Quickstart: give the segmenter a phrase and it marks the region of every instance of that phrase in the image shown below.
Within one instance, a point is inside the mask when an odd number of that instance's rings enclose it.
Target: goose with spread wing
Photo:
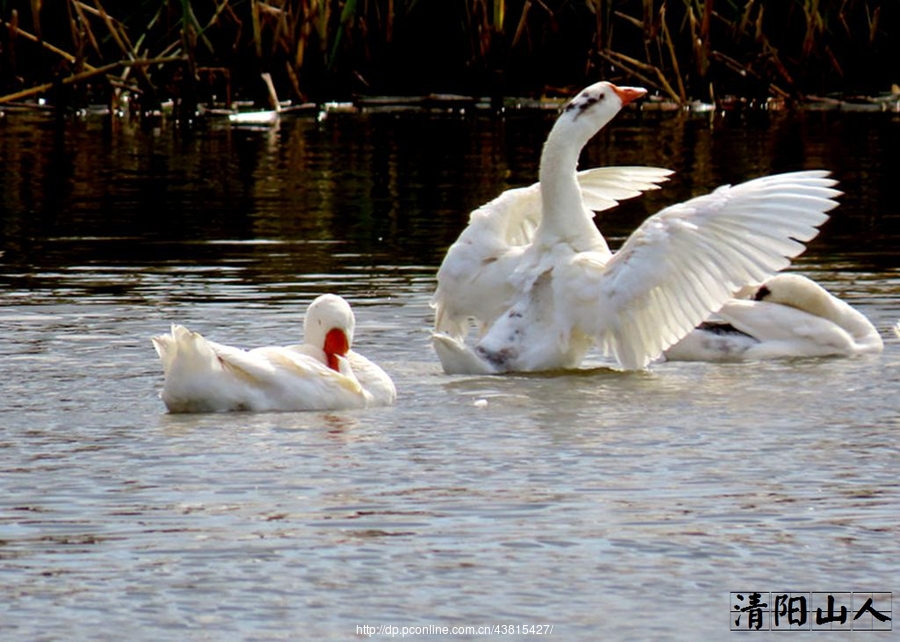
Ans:
[[[474,350],[465,343],[459,316],[447,315],[457,301],[446,292],[445,284],[454,282],[442,265],[435,294],[436,322],[433,343],[446,372],[498,372],[551,370],[577,367],[591,347],[596,346],[626,369],[642,369],[727,303],[742,287],[761,282],[787,266],[817,233],[839,193],[825,171],[802,171],[763,177],[733,186],[723,186],[713,192],[667,208],[646,220],[613,255],[593,221],[578,181],[577,164],[581,148],[628,103],[646,92],[640,88],[622,88],[603,81],[583,90],[565,106],[549,135],[542,150],[539,179],[540,215],[532,234],[522,240],[510,270],[500,270],[500,277],[459,297],[479,297],[488,301],[489,313],[469,312],[482,329]]]
[[[433,345],[447,373],[492,372],[496,369],[478,357],[465,342],[474,322],[476,334],[481,335],[510,307],[516,294],[516,276],[542,218],[541,181],[528,186],[506,190],[501,195],[472,212],[467,226],[447,252],[437,274],[438,285],[431,301],[435,312]],[[615,166],[589,169],[575,173],[581,200],[579,207],[587,220],[596,213],[615,207],[620,201],[636,197],[645,191],[656,189],[673,173],[668,169],[640,166]],[[581,229],[580,247],[611,255],[606,241],[594,224]],[[644,94],[644,89],[610,86],[623,106]]]
[[[165,377],[164,388],[160,395],[170,412],[276,411],[339,410],[392,404],[397,397],[392,379],[376,364],[351,349],[356,319],[347,301],[337,295],[327,294],[316,298],[308,307],[304,322],[304,343],[299,345],[262,347],[249,351],[212,342],[180,325],[172,325],[171,333],[153,337],[152,341],[162,362]]]
[[[513,275],[520,266],[542,217],[540,182],[529,186],[510,189],[472,212],[467,226],[447,252],[438,272],[438,285],[431,302],[435,310],[434,332],[461,340],[468,334],[472,320],[477,326],[477,331],[483,332],[508,308],[515,294]],[[655,189],[673,172],[663,168],[635,166],[613,166],[594,168],[578,172],[577,179],[581,194],[585,217],[615,207],[619,201],[636,197],[644,191]],[[589,226],[581,240],[584,247],[608,253],[608,245],[596,226]]]

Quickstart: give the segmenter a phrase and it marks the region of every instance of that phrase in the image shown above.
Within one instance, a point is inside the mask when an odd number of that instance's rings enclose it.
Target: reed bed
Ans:
[[[813,94],[874,95],[888,91],[900,72],[900,3],[890,0],[637,0],[0,0],[0,104],[42,100],[65,110],[99,102],[118,109],[156,110],[165,101],[174,101],[181,115],[189,119],[200,104],[230,107],[238,97],[263,103],[268,95],[260,74],[270,73],[281,96],[295,102],[344,100],[363,95],[453,93],[494,97],[535,95],[565,91],[601,78],[647,86],[672,103],[719,102],[733,98],[801,100]]]

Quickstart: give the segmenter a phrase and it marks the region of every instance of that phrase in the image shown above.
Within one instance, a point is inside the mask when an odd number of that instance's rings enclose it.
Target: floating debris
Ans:
[[[265,111],[245,112],[229,114],[228,118],[229,122],[239,125],[271,125],[279,122],[279,112],[272,110]]]

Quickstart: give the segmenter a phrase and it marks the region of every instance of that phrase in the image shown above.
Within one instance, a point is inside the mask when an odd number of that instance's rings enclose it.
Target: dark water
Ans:
[[[624,114],[585,150],[582,164],[657,164],[679,171],[664,189],[601,215],[602,231],[617,240],[661,206],[727,183],[777,171],[819,167],[833,170],[844,191],[842,205],[796,265],[866,313],[887,339],[881,357],[736,365],[666,364],[645,373],[590,372],[559,377],[449,377],[442,374],[428,342],[435,269],[474,208],[506,188],[535,181],[537,155],[552,113],[471,114],[374,112],[286,118],[273,129],[240,129],[210,122],[185,135],[168,127],[146,130],[93,117],[61,124],[41,115],[11,113],[0,119],[0,390],[0,634],[5,639],[356,639],[361,626],[464,626],[552,624],[559,639],[717,639],[728,634],[732,591],[900,591],[899,343],[888,330],[900,316],[900,208],[896,194],[900,122],[896,115],[831,113],[730,115]],[[171,416],[157,397],[163,378],[149,339],[177,320],[219,341],[247,346],[296,342],[306,304],[322,291],[340,292],[356,306],[358,349],[383,365],[399,387],[396,407],[359,412]]]

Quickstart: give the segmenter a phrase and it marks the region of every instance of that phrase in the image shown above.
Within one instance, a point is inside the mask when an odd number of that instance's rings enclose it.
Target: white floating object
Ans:
[[[230,122],[234,124],[265,125],[270,125],[278,122],[279,116],[278,112],[271,110],[266,111],[246,112],[231,114],[228,117]]]

